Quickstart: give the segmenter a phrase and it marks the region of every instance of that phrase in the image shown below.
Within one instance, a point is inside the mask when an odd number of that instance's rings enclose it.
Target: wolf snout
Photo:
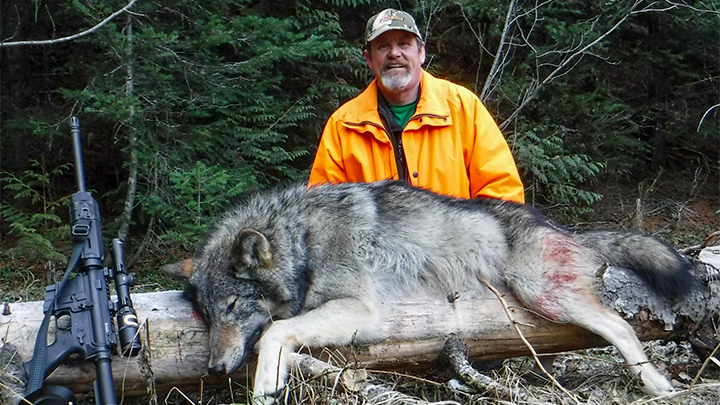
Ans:
[[[239,369],[245,362],[245,358],[244,354],[239,356],[229,356],[217,357],[211,356],[211,357],[208,363],[208,374],[216,377],[233,373]]]
[[[236,370],[230,370],[225,363],[219,363],[215,364],[209,364],[208,367],[208,374],[209,374],[214,377],[219,377],[228,374],[229,374]]]
[[[228,372],[226,366],[224,363],[220,363],[212,365],[208,365],[208,373],[211,375],[216,377],[224,375],[229,373]]]

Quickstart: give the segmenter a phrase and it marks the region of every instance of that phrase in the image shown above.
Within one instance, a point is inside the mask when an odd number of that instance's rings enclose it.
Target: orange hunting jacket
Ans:
[[[478,98],[468,89],[435,77],[423,71],[421,93],[415,113],[403,131],[401,140],[407,163],[410,183],[442,194],[464,198],[486,196],[524,203],[524,190],[511,151],[495,122]],[[377,86],[374,80],[360,95],[341,106],[329,119],[324,129],[309,179],[310,185],[328,182],[370,182],[385,179],[397,179],[398,171],[392,144],[379,116]]]

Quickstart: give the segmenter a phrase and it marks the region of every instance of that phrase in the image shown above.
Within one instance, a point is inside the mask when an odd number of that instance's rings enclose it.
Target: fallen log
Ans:
[[[427,366],[436,362],[448,335],[454,334],[463,340],[471,360],[487,360],[525,355],[531,353],[510,322],[499,300],[491,294],[481,298],[458,296],[435,302],[386,302],[382,304],[382,330],[387,339],[371,344],[359,344],[338,348],[309,348],[314,355],[324,360],[329,358],[372,369],[401,370]],[[208,344],[207,329],[180,291],[133,294],[133,299],[141,324],[142,354],[134,358],[114,358],[112,364],[118,395],[130,396],[145,395],[153,389],[162,394],[174,387],[190,390],[227,383],[227,377],[218,378],[207,376]],[[719,342],[712,321],[720,306],[720,286],[710,266],[700,266],[695,290],[676,303],[651,293],[634,273],[621,268],[609,267],[598,278],[604,304],[621,312],[633,326],[641,340],[669,339],[690,341],[700,350],[711,351]],[[22,393],[25,383],[21,363],[31,359],[36,333],[43,316],[42,302],[4,303],[0,317],[0,335],[2,342],[3,373],[0,379],[4,399],[13,398],[13,391]],[[607,345],[603,339],[574,325],[553,323],[527,311],[510,294],[503,294],[515,320],[527,340],[537,353],[553,353]],[[66,386],[76,393],[90,392],[95,375],[94,364],[72,358],[48,377],[47,383]],[[720,248],[716,247],[706,258],[720,268]],[[232,376],[237,381],[245,381],[245,370]]]

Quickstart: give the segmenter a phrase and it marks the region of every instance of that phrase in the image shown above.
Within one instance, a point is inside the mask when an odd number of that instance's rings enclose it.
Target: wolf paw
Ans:
[[[252,400],[252,405],[272,405],[278,403],[279,403],[276,399],[277,393],[272,393],[274,394],[254,394]]]
[[[675,391],[671,383],[664,377],[657,372],[653,373],[641,373],[639,385],[642,391],[649,395],[658,396],[669,394]]]

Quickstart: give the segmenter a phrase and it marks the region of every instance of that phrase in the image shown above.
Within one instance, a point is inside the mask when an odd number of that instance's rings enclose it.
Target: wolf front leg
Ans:
[[[333,345],[345,345],[350,343],[355,335],[362,337],[371,337],[378,326],[378,311],[373,305],[356,298],[343,298],[329,301],[312,310],[297,316],[273,322],[257,343],[258,357],[253,389],[254,402],[261,404],[273,404],[273,398],[285,385],[288,378],[290,354],[300,347],[312,347],[317,348]]]

